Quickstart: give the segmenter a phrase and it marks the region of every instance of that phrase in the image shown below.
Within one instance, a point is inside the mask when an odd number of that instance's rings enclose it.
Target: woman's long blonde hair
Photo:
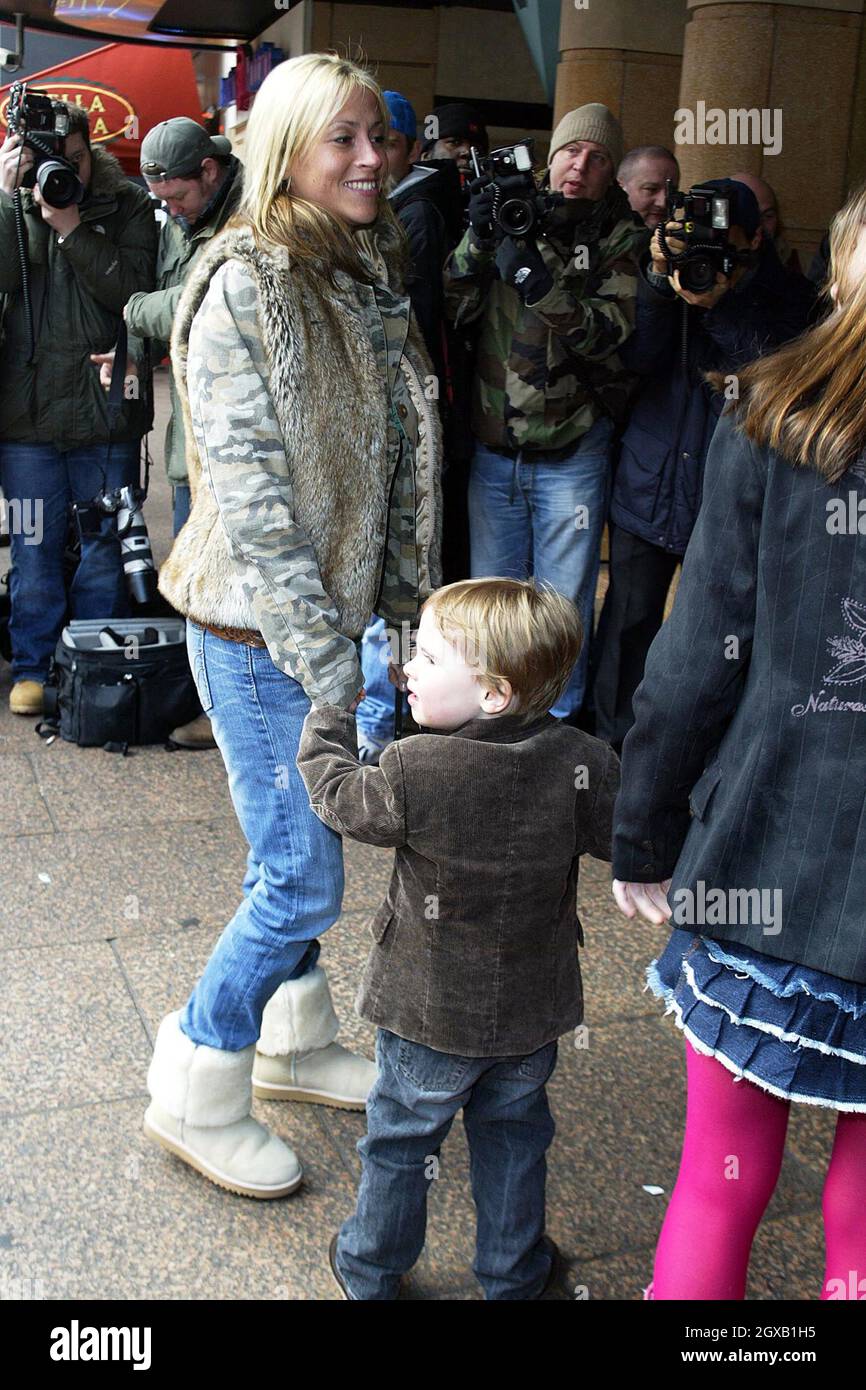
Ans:
[[[854,192],[833,220],[830,231],[830,269],[822,289],[826,294],[834,280],[839,282],[841,302],[826,319],[780,349],[738,371],[738,424],[751,439],[780,453],[792,465],[813,468],[830,483],[837,482],[866,446],[866,279],[853,286],[849,281],[849,270],[861,228],[866,224],[866,184]],[[725,374],[713,372],[706,375],[716,389],[725,387]]]
[[[375,249],[388,254],[399,267],[404,237],[388,201],[380,194],[376,221],[355,236],[343,222],[316,204],[293,193],[286,172],[307,155],[330,122],[360,88],[373,95],[387,131],[391,120],[382,92],[371,74],[358,64],[335,53],[313,53],[285,61],[271,71],[258,90],[247,125],[244,148],[244,187],[236,222],[250,226],[257,241],[286,246],[293,263],[306,265],[332,278],[334,269],[342,269],[358,280],[369,282],[372,277],[359,253]]]

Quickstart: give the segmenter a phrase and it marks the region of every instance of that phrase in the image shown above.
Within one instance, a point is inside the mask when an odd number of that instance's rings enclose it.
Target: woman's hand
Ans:
[[[348,712],[353,715],[366,695],[366,689],[362,688],[355,700],[349,705]]]
[[[671,911],[666,895],[671,879],[656,883],[647,883],[625,882],[614,879],[612,883],[612,892],[618,908],[629,920],[638,913],[652,924],[661,925],[671,918]]]

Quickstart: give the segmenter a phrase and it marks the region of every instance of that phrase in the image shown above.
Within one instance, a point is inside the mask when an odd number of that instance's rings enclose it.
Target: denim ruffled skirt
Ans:
[[[696,1051],[716,1057],[731,1073],[749,1080],[779,1098],[848,1111],[866,1112],[866,986],[771,957],[740,944],[710,938],[676,927],[663,952],[647,969],[648,988],[663,1000]]]

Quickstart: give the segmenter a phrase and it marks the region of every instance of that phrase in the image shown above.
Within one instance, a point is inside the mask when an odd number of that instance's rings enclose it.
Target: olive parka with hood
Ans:
[[[3,340],[0,349],[0,440],[50,444],[61,450],[96,443],[135,441],[151,427],[149,391],[125,392],[120,417],[112,433],[107,396],[89,354],[106,352],[115,347],[124,305],[134,292],[153,289],[158,235],[152,200],[146,191],[127,179],[116,157],[95,146],[91,147],[92,175],[87,195],[79,207],[81,224],[62,239],[45,221],[29,190],[21,190],[37,352],[29,365],[29,337],[12,197],[0,191],[0,293],[3,299]]]

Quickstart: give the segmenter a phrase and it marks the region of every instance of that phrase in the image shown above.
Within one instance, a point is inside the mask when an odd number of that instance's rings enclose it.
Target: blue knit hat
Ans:
[[[386,90],[383,95],[390,114],[392,128],[405,135],[411,143],[415,141],[417,134],[417,119],[415,111],[409,100],[399,93],[394,91]]]

